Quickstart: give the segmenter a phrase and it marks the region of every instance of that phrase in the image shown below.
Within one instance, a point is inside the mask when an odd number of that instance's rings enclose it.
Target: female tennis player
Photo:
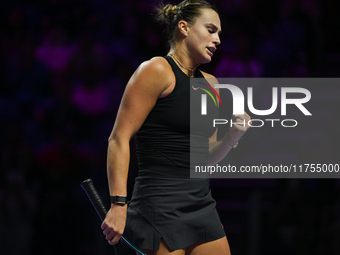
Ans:
[[[198,66],[211,61],[220,43],[221,23],[216,9],[210,3],[203,0],[186,0],[176,5],[166,5],[158,8],[158,20],[166,23],[168,27],[170,51],[163,57],[155,57],[141,64],[132,76],[127,84],[109,141],[107,160],[107,172],[112,205],[101,227],[109,243],[115,245],[123,235],[136,246],[148,255],[197,255],[210,254],[229,255],[230,251],[227,239],[215,207],[215,200],[211,197],[209,179],[198,179],[190,178],[190,137],[194,139],[199,145],[194,155],[208,165],[216,164],[225,157],[236,144],[249,127],[248,125],[233,125],[221,141],[217,141],[217,131],[207,120],[199,124],[194,134],[190,134],[190,94],[193,89],[190,85],[190,78],[214,78],[214,76],[199,70]],[[139,169],[130,203],[127,206],[127,180],[130,156],[129,141],[135,137]],[[245,114],[232,117],[233,122],[249,123],[250,117]],[[208,105],[208,109],[213,109],[208,114],[212,119],[217,113],[217,109]]]

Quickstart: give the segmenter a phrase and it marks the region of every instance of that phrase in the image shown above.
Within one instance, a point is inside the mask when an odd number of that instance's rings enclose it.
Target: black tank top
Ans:
[[[207,105],[208,113],[205,117],[200,115],[201,107],[200,108],[202,90],[193,90],[190,84],[190,79],[176,64],[170,56],[164,56],[171,66],[176,78],[176,83],[172,92],[164,98],[159,98],[140,129],[135,136],[136,148],[139,169],[138,174],[139,177],[167,177],[186,178],[190,177],[190,159],[197,161],[195,164],[206,165],[208,154],[208,138],[216,131],[212,124],[212,119],[218,117],[218,111],[212,100],[207,100]],[[190,130],[190,114],[195,114],[195,120],[199,116],[199,123],[192,124]],[[198,68],[195,73],[195,78],[205,78]],[[190,156],[190,148],[195,148],[192,150]],[[190,147],[190,141],[193,146]]]

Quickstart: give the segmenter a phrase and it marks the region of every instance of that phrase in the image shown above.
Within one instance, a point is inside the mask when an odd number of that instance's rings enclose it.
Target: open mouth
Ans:
[[[214,53],[216,49],[212,47],[207,47],[208,51],[212,54]]]

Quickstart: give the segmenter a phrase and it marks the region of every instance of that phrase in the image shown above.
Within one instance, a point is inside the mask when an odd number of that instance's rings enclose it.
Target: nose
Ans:
[[[216,46],[220,44],[221,42],[219,35],[216,33],[216,37],[215,35],[213,42]]]

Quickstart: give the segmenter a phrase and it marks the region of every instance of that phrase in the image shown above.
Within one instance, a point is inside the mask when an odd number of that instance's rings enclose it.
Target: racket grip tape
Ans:
[[[95,187],[92,181],[92,179],[86,179],[88,180],[84,180],[81,184],[81,186],[84,190],[92,204],[101,220],[102,221],[104,221],[107,211],[102,201],[100,196]]]
[[[101,220],[102,221],[104,221],[107,211],[103,203],[101,198],[94,185],[92,179],[85,179],[81,184],[81,186],[84,190],[92,204]],[[129,246],[139,254],[142,255],[147,255],[141,251],[131,243],[123,236],[120,238]]]

